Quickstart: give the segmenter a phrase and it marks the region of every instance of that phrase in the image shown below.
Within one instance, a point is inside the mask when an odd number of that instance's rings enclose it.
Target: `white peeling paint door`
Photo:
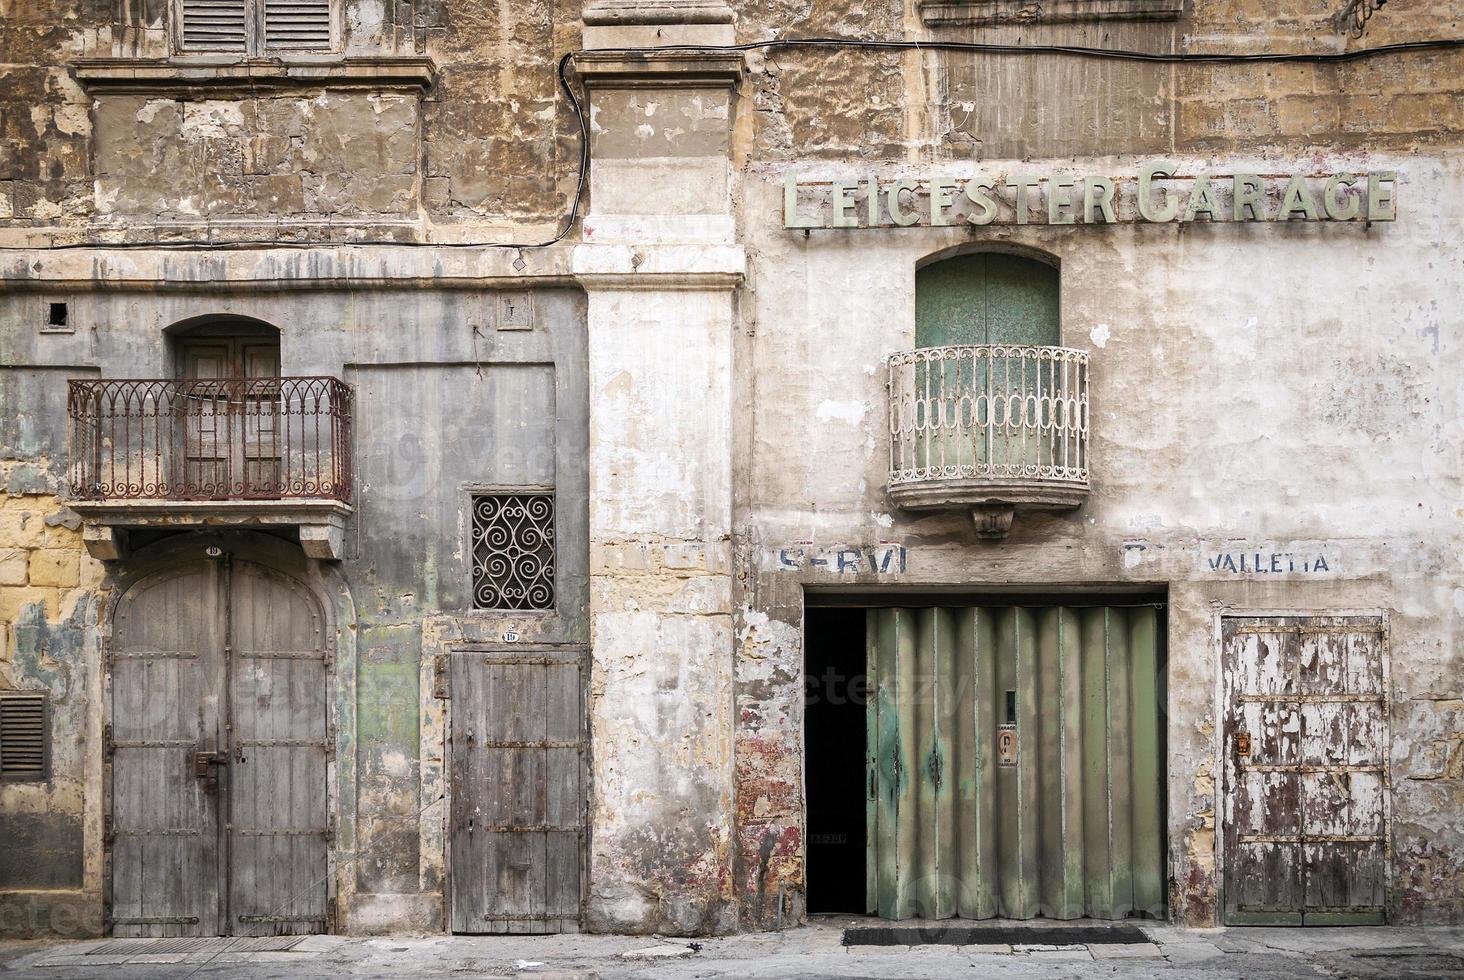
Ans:
[[[1226,617],[1222,626],[1222,665],[1227,702],[1224,723],[1224,916],[1226,924],[1329,925],[1383,923],[1387,848],[1387,709],[1384,624],[1380,616]]]

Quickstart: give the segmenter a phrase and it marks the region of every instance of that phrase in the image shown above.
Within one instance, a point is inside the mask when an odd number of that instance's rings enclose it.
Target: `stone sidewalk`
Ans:
[[[1305,980],[1309,978],[1464,979],[1464,927],[1399,928],[1187,930],[1164,925],[1141,926],[1150,942],[1061,946],[1042,942],[1043,925],[1015,924],[1030,927],[1030,941],[1015,945],[855,947],[843,946],[843,928],[876,925],[869,920],[824,917],[804,928],[699,940],[614,936],[476,937],[309,937],[297,941],[197,940],[194,949],[148,952],[149,940],[62,942],[0,941],[0,978],[186,978],[464,977],[692,980],[696,978],[933,978],[1035,977],[1174,978],[1246,978],[1250,980]]]

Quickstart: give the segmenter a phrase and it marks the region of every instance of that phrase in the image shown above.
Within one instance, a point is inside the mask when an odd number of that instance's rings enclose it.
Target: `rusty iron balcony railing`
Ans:
[[[69,381],[70,483],[73,498],[83,501],[327,500],[348,503],[351,495],[351,421],[353,394],[350,386],[333,377],[272,377],[239,379],[127,379]]]
[[[1078,506],[1088,494],[1089,385],[1087,352],[1065,348],[1039,346],[973,345],[924,348],[894,353],[888,360],[891,448],[888,490],[894,504],[909,509],[972,508],[980,532],[991,537],[1005,534],[1016,509],[1046,509]]]

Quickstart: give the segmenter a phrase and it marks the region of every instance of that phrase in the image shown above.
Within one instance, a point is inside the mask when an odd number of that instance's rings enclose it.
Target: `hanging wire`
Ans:
[[[1349,0],[1334,19],[1338,30],[1350,33],[1353,38],[1361,38],[1368,22],[1375,13],[1389,1],[1387,0]]]

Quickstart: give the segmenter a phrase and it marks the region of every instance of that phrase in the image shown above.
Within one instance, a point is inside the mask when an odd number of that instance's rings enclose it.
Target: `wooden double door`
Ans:
[[[221,548],[199,544],[199,558],[141,581],[123,596],[115,613],[109,663],[111,718],[107,750],[110,773],[110,916],[114,935],[139,937],[280,935],[323,932],[329,930],[328,769],[333,740],[328,718],[327,623],[319,602],[302,583],[273,569],[233,557]]]

